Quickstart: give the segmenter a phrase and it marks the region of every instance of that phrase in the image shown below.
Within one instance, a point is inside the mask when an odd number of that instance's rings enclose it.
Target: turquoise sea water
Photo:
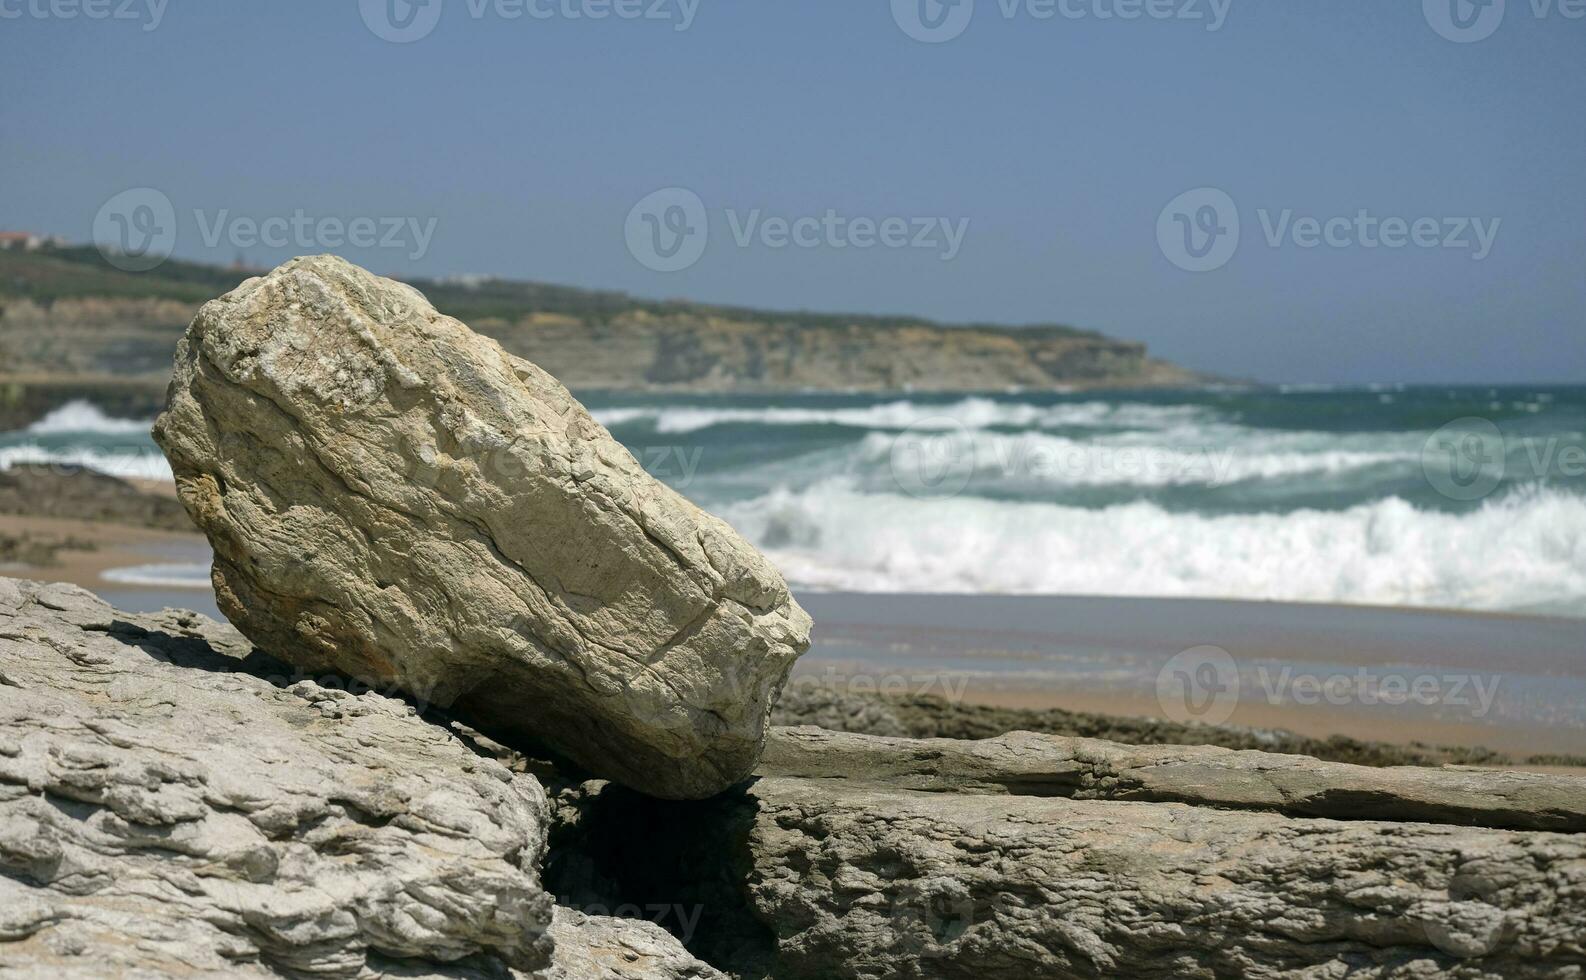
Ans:
[[[1071,394],[698,396],[583,393],[587,405],[653,474],[740,528],[803,590],[1224,597],[1586,614],[1586,387],[1522,387],[1297,389]],[[129,476],[170,477],[141,420],[109,420],[91,406],[74,403],[24,432],[0,434],[0,466],[23,460],[77,462]]]

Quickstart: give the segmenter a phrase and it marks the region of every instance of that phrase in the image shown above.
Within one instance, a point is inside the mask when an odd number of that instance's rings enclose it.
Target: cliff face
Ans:
[[[169,372],[171,352],[197,308],[191,304],[165,299],[91,297],[59,299],[45,305],[29,299],[7,299],[0,295],[0,370],[7,374],[66,375],[163,376]]]
[[[1197,383],[1201,377],[1148,357],[1144,345],[1065,327],[944,326],[915,318],[775,312],[674,301],[650,301],[615,293],[500,280],[464,285],[446,281],[414,281],[439,310],[465,320],[518,355],[538,363],[575,389],[704,391],[895,390],[983,391],[1012,388],[1127,387]],[[91,249],[22,255],[0,252],[0,428],[15,428],[66,397],[92,397],[107,408],[159,410],[172,350],[202,301],[235,288],[244,273],[171,261],[155,272],[135,276],[99,266]]]
[[[536,315],[512,323],[498,319],[481,322],[480,329],[517,354],[540,364],[575,388],[646,388],[714,391],[832,389],[885,390],[993,390],[1012,387],[1038,388],[1146,385],[1194,382],[1191,373],[1147,358],[1145,345],[1083,334],[1040,329],[953,328],[922,324],[809,324],[686,314],[660,315],[634,310],[591,325],[566,316]]]

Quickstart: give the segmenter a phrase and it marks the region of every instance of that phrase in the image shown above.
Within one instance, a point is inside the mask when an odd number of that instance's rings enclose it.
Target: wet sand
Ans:
[[[198,533],[173,532],[86,521],[9,515],[0,515],[0,527],[9,532],[58,539],[74,538],[98,544],[94,550],[62,549],[57,552],[55,564],[39,566],[16,565],[0,566],[0,575],[74,583],[95,592],[117,607],[131,611],[156,611],[168,606],[192,609],[220,619],[220,615],[208,584],[189,588],[140,586],[109,581],[103,577],[106,571],[148,565],[209,563],[211,554],[207,541]]]
[[[1360,739],[1485,747],[1523,757],[1539,754],[1586,755],[1586,619],[1288,603],[1133,598],[876,595],[813,593],[799,597],[817,621],[816,644],[797,670],[804,675],[861,675],[898,693],[928,693],[979,703],[1193,720],[1285,729],[1310,736],[1346,735]],[[1222,718],[1186,711],[1181,688],[1173,687],[1169,660],[1202,646],[1226,651],[1238,673]]]

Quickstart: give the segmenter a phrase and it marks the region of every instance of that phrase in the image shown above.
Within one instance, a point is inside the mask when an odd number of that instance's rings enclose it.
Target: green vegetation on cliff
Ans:
[[[677,300],[650,300],[619,292],[495,278],[469,280],[410,278],[408,282],[423,292],[437,308],[465,322],[488,319],[514,320],[531,314],[554,314],[592,323],[635,312],[657,317],[681,314],[809,328],[860,327],[888,328],[941,326],[928,320],[912,316],[771,311]],[[59,299],[103,298],[164,299],[197,304],[227,292],[249,276],[262,273],[171,259],[147,273],[128,273],[112,267],[92,245],[27,252],[0,250],[0,297],[27,298],[46,306]],[[1055,336],[1101,339],[1101,334],[1054,323],[1012,328],[978,323],[953,326],[972,329],[1036,331]]]

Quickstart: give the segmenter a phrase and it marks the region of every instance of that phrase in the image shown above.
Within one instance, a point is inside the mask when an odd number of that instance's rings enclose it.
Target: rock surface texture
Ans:
[[[1178,802],[1232,809],[1270,810],[1297,816],[1427,822],[1489,827],[1586,833],[1586,779],[1530,773],[1400,767],[1380,768],[1325,762],[1301,756],[1203,746],[1128,746],[1102,740],[1017,732],[985,740],[884,738],[804,728],[773,728],[758,772],[763,775],[850,780],[932,792],[988,793],[1098,800]]]
[[[551,376],[433,309],[419,292],[331,257],[297,259],[203,307],[179,348],[168,408],[154,436],[170,458],[184,505],[215,547],[213,578],[221,610],[261,648],[305,666],[398,685],[429,703],[457,707],[488,732],[533,737],[592,771],[656,796],[688,798],[714,794],[747,776],[758,757],[770,708],[794,659],[807,647],[810,623],[773,567],[732,530],[654,479]]]
[[[555,943],[555,965],[541,976],[546,980],[726,980],[725,975],[688,954],[669,933],[654,923],[586,914],[572,909],[556,908],[550,933]]]
[[[1022,732],[981,742],[872,737],[802,728],[772,730],[756,781],[716,800],[638,808],[633,793],[590,782],[557,791],[553,841],[563,839],[545,876],[553,892],[610,901],[697,903],[707,910],[692,949],[743,976],[781,980],[915,978],[1263,977],[1268,978],[1586,978],[1586,779],[1518,773],[1366,768],[1263,753],[1169,746],[1148,748]]]
[[[794,675],[772,713],[772,725],[790,727],[806,725],[860,734],[916,738],[983,739],[1018,731],[1100,739],[1125,744],[1207,745],[1314,757],[1323,760],[1374,766],[1509,765],[1518,760],[1480,747],[1392,743],[1360,740],[1337,734],[1321,739],[1283,730],[1194,723],[1064,710],[1012,708],[980,704],[932,695],[887,696],[849,691],[846,682],[832,683]],[[1586,756],[1582,756],[1569,764],[1586,767]],[[1554,759],[1538,759],[1536,764],[1558,764]]]
[[[775,776],[757,781],[743,805],[755,809],[746,845],[754,863],[747,877],[754,912],[777,935],[778,978],[944,977],[948,978],[1237,977],[1580,978],[1586,970],[1586,842],[1581,836],[1376,821],[1334,821],[1183,805],[932,793]]]
[[[551,899],[540,886],[537,869],[547,838],[547,800],[538,783],[474,753],[444,729],[420,719],[407,703],[375,694],[355,695],[285,674],[275,684],[244,669],[268,668],[236,633],[193,614],[120,614],[79,588],[0,579],[0,976],[269,975],[359,977],[403,964],[409,975],[465,975],[476,969],[532,971],[552,966]]]

